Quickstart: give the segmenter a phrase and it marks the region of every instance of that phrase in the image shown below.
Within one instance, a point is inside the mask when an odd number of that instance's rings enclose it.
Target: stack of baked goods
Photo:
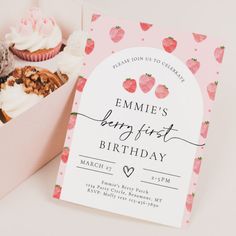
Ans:
[[[53,17],[43,15],[41,11],[37,8],[31,8],[24,18],[20,19],[15,26],[10,28],[9,32],[5,36],[5,40],[0,43],[0,125],[18,116],[39,102],[67,82],[69,78],[77,79],[81,64],[81,58],[83,54],[81,51],[84,46],[85,42],[84,36],[79,33],[74,33],[68,40],[69,44],[66,48],[65,52],[62,52],[62,33],[60,28]],[[56,55],[61,52],[59,56]],[[44,62],[42,67],[43,60]]]

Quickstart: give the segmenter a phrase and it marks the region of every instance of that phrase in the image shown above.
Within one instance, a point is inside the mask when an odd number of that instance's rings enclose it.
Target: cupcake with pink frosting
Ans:
[[[61,48],[62,42],[62,34],[60,29],[55,20],[51,17],[45,17],[38,8],[31,8],[25,18],[22,18],[16,27],[11,27],[11,32],[6,35],[6,40],[12,53],[24,60],[37,62],[47,60],[53,57],[58,54]]]

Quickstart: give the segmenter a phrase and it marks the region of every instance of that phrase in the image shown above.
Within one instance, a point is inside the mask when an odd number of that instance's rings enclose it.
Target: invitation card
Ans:
[[[73,107],[68,126],[68,130],[63,151],[57,180],[53,196],[59,199],[123,215],[172,226],[179,227],[189,222],[190,215],[195,194],[197,180],[202,162],[205,157],[203,153],[210,123],[210,116],[219,78],[219,67],[223,61],[224,49],[221,42],[215,40],[209,36],[197,33],[182,33],[160,29],[158,25],[140,22],[131,22],[123,20],[112,19],[105,16],[97,14],[93,15],[89,35],[85,49],[86,54],[78,81]]]

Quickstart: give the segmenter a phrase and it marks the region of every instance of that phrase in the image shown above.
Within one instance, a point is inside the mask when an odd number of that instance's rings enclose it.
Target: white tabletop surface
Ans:
[[[42,236],[87,235],[111,235],[115,236],[128,235],[140,235],[183,236],[212,235],[216,236],[227,235],[236,235],[236,173],[235,168],[236,164],[235,139],[236,128],[235,124],[236,118],[236,111],[234,102],[236,101],[236,80],[235,71],[236,45],[236,30],[235,26],[236,18],[235,10],[236,4],[234,0],[217,1],[213,0],[201,0],[195,1],[185,0],[177,1],[147,0],[143,1],[127,0],[114,1],[106,0],[89,0],[107,13],[133,19],[140,19],[157,23],[162,27],[170,27],[176,30],[207,33],[225,39],[226,51],[222,75],[222,81],[220,82],[214,111],[212,113],[212,120],[205,154],[206,158],[203,164],[196,194],[191,221],[187,229],[177,229],[113,214],[52,199],[51,196],[57,173],[59,158],[55,159],[35,174],[0,201],[0,236]]]

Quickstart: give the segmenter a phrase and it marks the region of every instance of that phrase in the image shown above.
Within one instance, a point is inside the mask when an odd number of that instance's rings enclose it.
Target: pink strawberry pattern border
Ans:
[[[86,82],[89,77],[89,75],[98,63],[110,55],[123,49],[137,46],[154,47],[162,49],[168,53],[172,53],[182,60],[193,74],[198,82],[201,89],[204,102],[204,115],[202,123],[202,127],[199,134],[199,143],[205,142],[207,137],[211,112],[219,79],[219,66],[222,64],[225,48],[220,41],[216,41],[212,38],[202,34],[196,33],[179,33],[160,29],[159,27],[149,23],[143,22],[139,22],[135,23],[120,19],[118,20],[109,18],[99,14],[94,14],[92,17],[89,36],[85,50],[86,56],[84,60],[83,67],[81,71],[81,76],[78,78],[77,87],[69,123],[63,151],[61,155],[61,160],[56,184],[54,190],[53,197],[59,199],[63,185],[63,180],[67,162],[70,157],[69,153],[69,149],[73,135],[73,129],[77,120],[76,112],[78,111],[80,99],[84,88],[86,89]],[[204,158],[204,151],[205,147],[199,147],[196,153],[193,166],[193,170],[188,193],[186,197],[186,205],[182,225],[185,226],[189,223],[193,203],[196,193],[196,187],[201,165]]]

